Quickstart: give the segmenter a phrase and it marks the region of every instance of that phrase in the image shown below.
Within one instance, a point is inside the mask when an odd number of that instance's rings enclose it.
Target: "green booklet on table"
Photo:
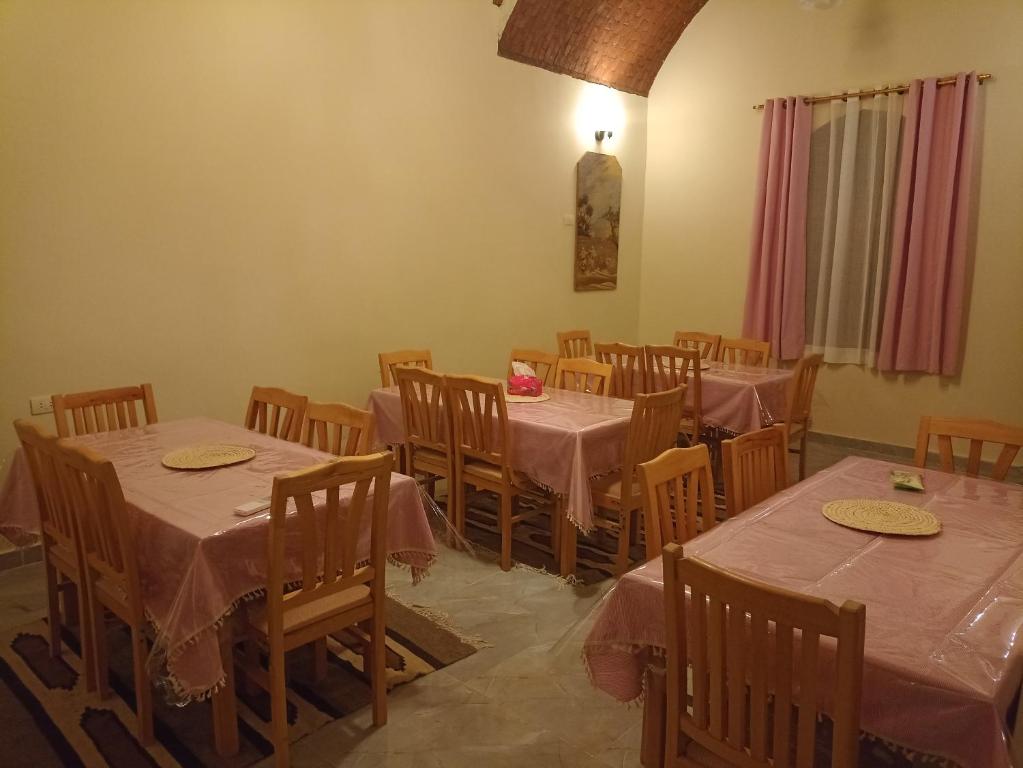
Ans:
[[[922,477],[919,473],[902,470],[892,470],[890,474],[890,478],[895,489],[918,491],[924,491],[924,487]]]

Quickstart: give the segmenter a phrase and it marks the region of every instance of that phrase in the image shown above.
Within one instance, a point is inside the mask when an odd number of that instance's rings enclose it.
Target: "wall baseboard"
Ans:
[[[909,447],[893,445],[837,435],[817,432],[810,432],[808,441],[848,450],[852,453],[870,453],[877,454],[882,457],[890,457],[895,460],[907,462],[911,462],[915,454],[915,449]],[[1005,481],[1023,485],[1023,466],[1012,466]],[[989,476],[993,466],[992,462],[984,461],[981,466],[981,476]],[[937,466],[938,454],[931,451],[928,460],[928,468]]]

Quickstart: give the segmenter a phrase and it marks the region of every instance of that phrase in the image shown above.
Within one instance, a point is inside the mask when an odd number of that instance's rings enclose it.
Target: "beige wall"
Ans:
[[[600,337],[634,339],[637,331],[647,100],[617,95],[625,115],[608,150],[618,155],[624,172],[620,289],[583,295],[572,291],[572,229],[561,218],[574,215],[575,162],[594,145],[591,127],[576,121],[591,86],[496,57],[497,33],[507,12],[483,0],[313,0],[114,2],[0,0],[0,425],[27,413],[29,396],[152,380],[162,419],[201,414],[239,421],[252,383],[279,385],[361,405],[377,380],[377,351],[427,345],[440,370],[502,374],[511,345],[552,348],[559,327],[589,326]],[[0,428],[0,460],[7,459],[14,445],[13,429]]]
[[[668,58],[651,93],[648,109],[648,160],[645,205],[640,336],[647,341],[670,340],[673,330],[687,328],[739,333],[746,280],[760,119],[750,106],[773,96],[826,93],[972,69],[994,72],[995,79],[982,87],[983,131],[975,271],[962,375],[957,380],[925,376],[884,376],[855,366],[831,367],[821,375],[815,406],[816,430],[897,444],[912,444],[920,414],[984,415],[1023,424],[1023,139],[1023,60],[1018,43],[1023,36],[1023,4],[1016,0],[847,0],[830,11],[804,11],[795,0],[713,0],[702,10]]]

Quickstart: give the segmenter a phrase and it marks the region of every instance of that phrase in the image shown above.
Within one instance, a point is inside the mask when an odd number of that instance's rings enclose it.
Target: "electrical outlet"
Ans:
[[[48,414],[53,412],[52,396],[36,396],[31,398],[30,399],[30,411],[32,415]]]

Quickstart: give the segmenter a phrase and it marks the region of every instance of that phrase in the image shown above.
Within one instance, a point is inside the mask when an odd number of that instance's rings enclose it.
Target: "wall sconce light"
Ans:
[[[613,131],[609,130],[595,130],[594,135],[595,139],[598,143],[603,141],[605,138],[610,139],[613,137]]]

